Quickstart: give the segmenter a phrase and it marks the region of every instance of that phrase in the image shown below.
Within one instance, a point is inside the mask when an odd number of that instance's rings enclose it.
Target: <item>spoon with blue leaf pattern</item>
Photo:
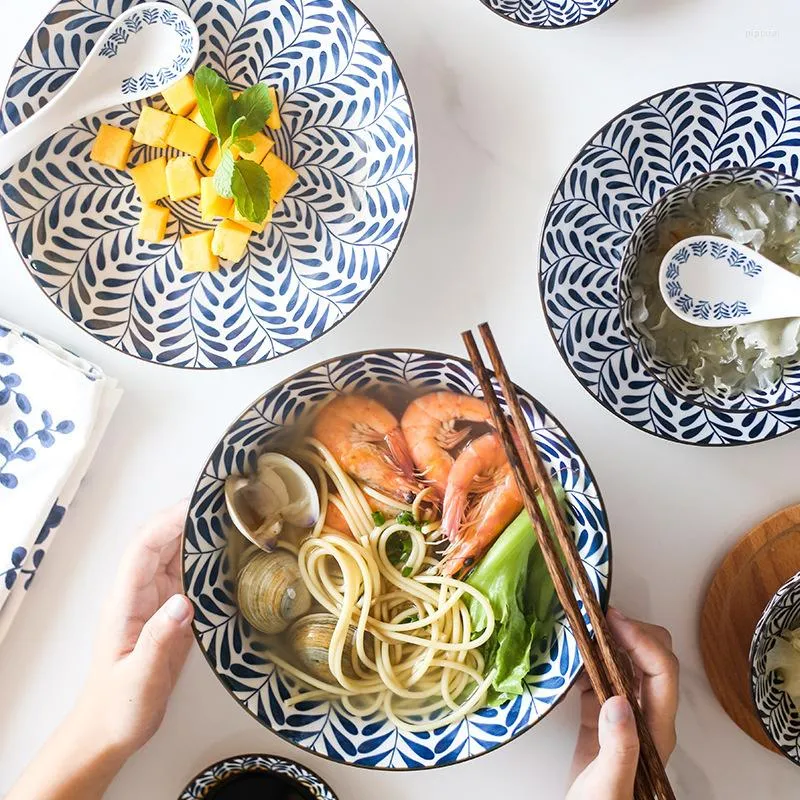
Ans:
[[[704,235],[687,238],[679,242],[665,255],[660,267],[659,282],[661,293],[668,308],[682,320],[701,327],[724,327],[747,323],[800,316],[800,277],[748,247],[718,236]]]
[[[0,139],[0,173],[4,172],[44,140],[78,120],[113,106],[137,101],[159,93],[187,74],[196,61],[199,48],[199,33],[193,20],[173,5],[158,1],[135,5],[112,21],[72,78],[42,109]]]

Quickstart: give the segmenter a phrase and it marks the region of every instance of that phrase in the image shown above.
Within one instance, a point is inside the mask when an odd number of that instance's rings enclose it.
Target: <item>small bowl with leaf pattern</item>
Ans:
[[[209,123],[189,97],[125,104],[76,122],[45,141],[3,175],[0,197],[5,221],[27,271],[50,301],[87,333],[119,351],[153,363],[193,369],[217,369],[261,363],[293,351],[323,335],[353,311],[382,277],[403,237],[413,203],[417,169],[417,137],[412,108],[400,71],[379,33],[350,0],[174,0],[196,23],[200,36],[199,66],[212,67],[235,93],[261,83],[272,90],[276,112],[251,150],[236,150],[243,174],[262,166],[271,179],[273,200],[281,196],[265,229],[251,232],[237,216],[241,194],[235,185],[236,212],[213,206],[197,196],[199,181],[222,162],[218,140],[202,141]],[[33,33],[13,67],[0,112],[0,131],[10,130],[48,102],[76,70],[99,36],[121,12],[138,5],[127,0],[59,0]],[[123,53],[129,32],[122,29],[109,40]],[[148,122],[127,152],[145,106]],[[227,226],[217,243],[215,215]]]

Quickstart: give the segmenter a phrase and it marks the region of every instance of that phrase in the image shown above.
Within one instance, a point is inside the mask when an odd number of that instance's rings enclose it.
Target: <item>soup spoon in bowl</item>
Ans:
[[[44,140],[75,121],[113,106],[138,101],[159,93],[186,75],[195,63],[199,49],[199,33],[193,20],[173,5],[159,2],[150,2],[133,6],[110,23],[73,77],[42,109],[0,139],[0,175]]]
[[[800,278],[752,249],[718,236],[704,235],[687,238],[677,243],[665,256],[660,266],[659,279],[660,290],[667,307],[682,320],[701,327],[724,327],[776,319],[800,317]]]

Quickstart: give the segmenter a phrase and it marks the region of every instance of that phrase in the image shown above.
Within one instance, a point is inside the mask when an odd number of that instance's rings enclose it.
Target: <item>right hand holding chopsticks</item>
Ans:
[[[582,699],[582,719],[571,773],[573,782],[566,800],[631,800],[639,752],[635,723],[627,701],[622,698],[612,698],[601,708],[588,681],[584,675]],[[662,761],[666,763],[676,745],[675,722],[677,710],[679,665],[673,652],[670,634],[666,629],[626,618],[617,609],[610,609],[607,620],[617,642],[626,650],[637,672],[641,685],[641,704],[645,718]]]

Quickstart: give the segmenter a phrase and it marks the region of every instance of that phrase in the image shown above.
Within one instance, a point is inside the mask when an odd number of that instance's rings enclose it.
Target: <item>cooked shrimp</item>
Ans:
[[[497,434],[489,433],[471,442],[456,459],[449,474],[444,500],[442,530],[450,542],[441,564],[442,573],[449,576],[460,574],[475,563],[523,508],[523,500],[501,442]]]
[[[472,396],[441,391],[422,396],[410,403],[402,417],[401,426],[417,469],[427,482],[435,488],[440,500],[444,497],[449,474],[454,462],[451,451],[465,442],[471,433],[471,426],[458,427],[462,423],[479,423],[492,424],[489,408],[484,401]]]
[[[413,462],[404,436],[394,415],[380,403],[362,395],[341,395],[326,405],[319,413],[314,423],[312,435],[330,451],[334,458],[351,477],[405,503],[411,503],[423,487],[415,475]]]

